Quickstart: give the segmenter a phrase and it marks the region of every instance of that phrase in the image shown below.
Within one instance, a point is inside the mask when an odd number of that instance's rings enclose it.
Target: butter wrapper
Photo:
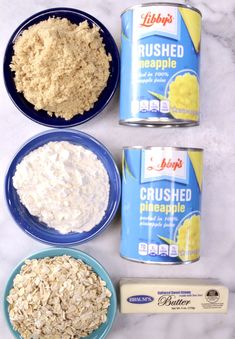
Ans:
[[[121,279],[120,284],[120,309],[121,313],[226,313],[228,306],[228,299],[229,293],[228,288],[224,286],[216,280],[212,279],[150,279],[137,278],[133,279]]]

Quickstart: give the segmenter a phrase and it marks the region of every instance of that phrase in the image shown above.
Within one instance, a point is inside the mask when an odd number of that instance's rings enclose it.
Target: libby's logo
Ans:
[[[175,161],[171,161],[173,160],[170,158],[169,159],[163,158],[161,162],[160,163],[156,163],[154,160],[154,157],[151,157],[150,160],[150,164],[147,168],[148,171],[158,171],[158,172],[162,171],[166,169],[171,169],[174,171],[183,167],[183,160],[179,158]]]
[[[162,14],[160,13],[156,14],[151,12],[147,12],[146,14],[142,14],[141,17],[142,21],[140,24],[141,27],[150,27],[154,25],[155,24],[161,24],[165,27],[167,24],[171,24],[173,21],[173,17],[171,14],[167,14],[167,16],[162,16]]]

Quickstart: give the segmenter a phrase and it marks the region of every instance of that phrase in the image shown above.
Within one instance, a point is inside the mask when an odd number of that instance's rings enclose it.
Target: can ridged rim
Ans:
[[[158,265],[163,265],[167,266],[174,265],[186,265],[190,264],[195,263],[200,260],[200,256],[197,258],[193,260],[184,261],[178,262],[170,262],[158,261],[160,262],[154,261],[146,261],[128,257],[121,254],[120,255],[123,259],[137,263],[143,264]]]
[[[162,150],[171,150],[188,151],[202,152],[205,150],[201,148],[188,147],[184,147],[160,146],[141,146],[135,145],[137,146],[123,146],[123,150],[128,149],[138,149],[149,150],[153,149]]]
[[[137,127],[156,128],[171,128],[180,127],[178,128],[189,127],[198,126],[200,122],[198,121],[194,121],[190,120],[188,121],[182,120],[182,121],[175,119],[176,120],[170,119],[168,119],[164,120],[160,118],[156,120],[151,120],[147,118],[148,119],[129,118],[131,119],[121,120],[119,122],[120,125]]]
[[[196,12],[202,17],[202,14],[200,10],[195,7],[191,6],[192,5],[178,3],[160,2],[151,2],[149,3],[145,3],[132,6],[129,7],[124,10],[121,14],[121,16],[128,11],[131,10],[142,7],[157,6],[163,6],[180,7],[190,9]]]

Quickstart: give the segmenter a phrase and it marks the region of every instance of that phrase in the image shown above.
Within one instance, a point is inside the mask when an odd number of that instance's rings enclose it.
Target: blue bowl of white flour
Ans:
[[[121,188],[119,171],[109,151],[97,140],[85,133],[73,130],[55,130],[39,134],[26,142],[17,153],[11,163],[7,172],[5,183],[5,191],[7,204],[12,217],[22,230],[35,239],[50,244],[63,246],[83,243],[95,237],[111,223],[117,211],[120,200]],[[41,156],[42,152],[46,152],[46,160]],[[76,152],[80,152],[78,159]],[[74,148],[76,154],[72,154]]]

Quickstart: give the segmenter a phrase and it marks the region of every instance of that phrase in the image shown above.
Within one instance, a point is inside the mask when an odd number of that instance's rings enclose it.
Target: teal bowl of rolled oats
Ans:
[[[91,256],[81,251],[68,248],[50,248],[34,254],[25,259],[17,265],[10,277],[6,286],[4,296],[4,314],[10,330],[15,338],[22,339],[42,338],[65,339],[81,338],[92,339],[102,339],[106,337],[111,328],[115,318],[117,307],[117,302],[115,289],[108,274],[102,266]]]

